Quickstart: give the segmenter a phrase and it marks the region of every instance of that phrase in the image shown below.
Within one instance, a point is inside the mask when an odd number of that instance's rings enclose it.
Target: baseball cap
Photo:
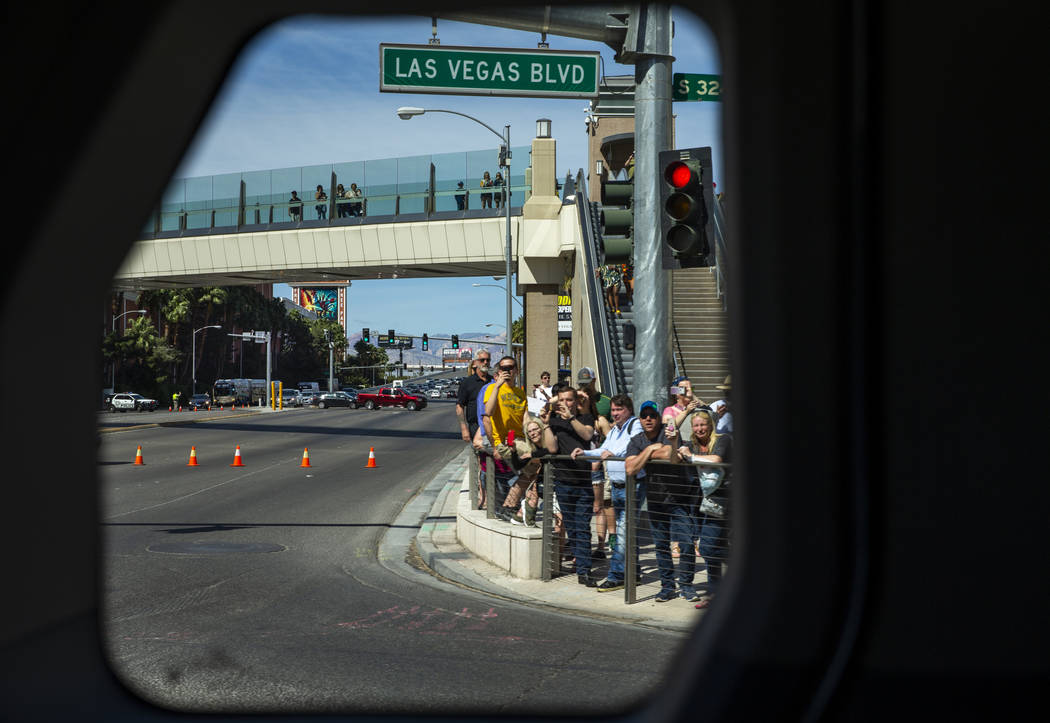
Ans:
[[[642,403],[639,409],[638,415],[639,417],[648,416],[654,416],[658,418],[660,417],[660,411],[657,405],[654,401],[649,400]],[[651,412],[647,411],[651,409]]]
[[[583,367],[578,371],[577,378],[577,382],[581,384],[586,384],[595,380],[596,374],[594,369],[590,367]]]

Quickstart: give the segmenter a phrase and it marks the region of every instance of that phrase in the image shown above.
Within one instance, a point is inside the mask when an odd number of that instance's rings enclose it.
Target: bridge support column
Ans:
[[[531,394],[532,384],[539,382],[539,376],[543,370],[551,371],[552,383],[557,381],[558,371],[558,300],[559,288],[557,284],[537,284],[524,287],[525,306],[525,366],[522,372],[521,381],[527,392]]]

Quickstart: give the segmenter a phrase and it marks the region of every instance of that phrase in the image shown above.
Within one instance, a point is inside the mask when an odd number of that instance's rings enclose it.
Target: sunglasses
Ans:
[[[501,371],[509,372],[515,370],[516,366],[498,366]]]

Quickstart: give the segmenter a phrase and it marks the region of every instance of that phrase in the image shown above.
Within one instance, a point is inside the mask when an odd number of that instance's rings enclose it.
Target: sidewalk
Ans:
[[[467,450],[445,467],[425,489],[425,493],[436,494],[436,499],[416,536],[417,551],[426,565],[440,576],[476,590],[523,602],[591,616],[644,625],[665,630],[684,632],[691,630],[704,613],[695,609],[694,604],[682,599],[657,604],[653,598],[659,590],[655,568],[643,553],[643,584],[637,588],[637,603],[625,604],[623,590],[605,593],[578,584],[575,574],[564,575],[547,582],[536,579],[523,579],[512,576],[506,571],[476,556],[458,542],[456,527],[458,509],[469,497],[466,475],[469,456]]]

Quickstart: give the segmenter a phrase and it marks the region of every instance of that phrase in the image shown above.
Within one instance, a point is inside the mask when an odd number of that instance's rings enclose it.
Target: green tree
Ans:
[[[118,388],[129,389],[161,400],[164,391],[172,386],[170,370],[172,364],[178,357],[177,351],[167,343],[159,333],[149,316],[142,316],[132,320],[124,332],[110,332],[103,340],[103,357],[118,364],[116,376]]]

